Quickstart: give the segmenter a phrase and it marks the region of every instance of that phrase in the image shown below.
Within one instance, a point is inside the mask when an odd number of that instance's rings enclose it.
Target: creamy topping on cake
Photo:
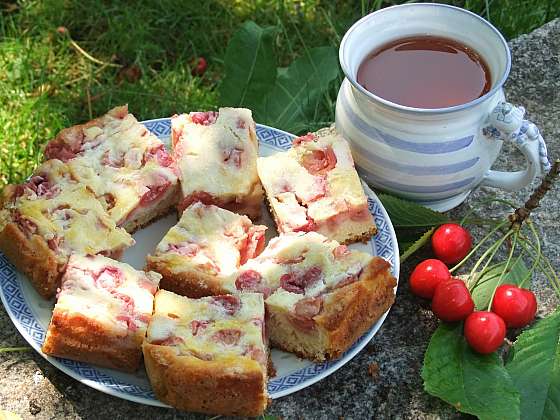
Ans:
[[[190,355],[203,360],[215,360],[233,358],[244,356],[257,361],[266,368],[267,360],[267,352],[264,340],[264,304],[262,295],[253,293],[242,293],[238,295],[226,295],[209,297],[198,299],[189,299],[161,289],[155,297],[155,310],[147,332],[147,343],[175,347],[179,355]]]
[[[244,280],[246,276],[245,272],[256,272],[261,276],[260,283],[264,284],[272,291],[281,288],[291,293],[309,296],[316,296],[324,292],[340,286],[339,284],[357,280],[362,270],[372,258],[369,254],[357,251],[350,251],[346,246],[330,240],[315,232],[295,233],[284,234],[271,240],[263,252],[257,257],[249,261],[241,267],[236,280],[237,288],[241,290],[253,290],[249,287],[245,287]]]
[[[373,218],[368,210],[367,200],[356,171],[348,145],[342,137],[333,133],[320,135],[310,134],[294,139],[291,150],[264,157],[258,158],[257,165],[260,178],[265,189],[280,232],[317,231],[331,238],[341,241],[354,240],[374,230]]]
[[[56,160],[51,160],[42,165],[28,182],[17,187],[12,202],[6,204],[6,209],[10,214],[11,220],[18,225],[27,236],[35,234],[42,236],[51,248],[58,256],[63,257],[75,252],[86,254],[109,253],[120,250],[134,244],[132,237],[122,229],[116,227],[114,221],[109,218],[100,204],[86,186],[73,180],[66,164]]]
[[[231,212],[212,205],[206,205],[198,202],[193,204],[184,211],[179,221],[165,236],[157,246],[155,254],[149,257],[151,261],[159,261],[167,265],[171,271],[178,272],[192,268],[211,274],[217,275],[228,276],[235,272],[239,265],[261,252],[264,247],[264,232],[267,227],[252,225],[249,218]]]
[[[193,201],[200,200],[208,204],[247,195],[251,192],[258,181],[256,162],[258,147],[255,130],[255,125],[250,110],[241,108],[220,108],[219,112],[197,112],[175,116],[172,120],[172,140],[174,147],[173,152],[179,168],[183,197],[187,201],[183,207],[187,206]],[[200,196],[201,192],[207,195]]]
[[[57,138],[49,143],[45,152],[47,157],[62,159],[68,163],[67,169],[73,178],[87,185],[95,194],[114,221],[120,225],[129,220],[137,209],[154,203],[178,182],[177,173],[174,162],[161,141],[140,123],[136,119],[125,107],[116,107],[103,116],[84,125],[72,127],[61,132]]]
[[[127,265],[102,256],[84,256],[75,254],[70,257],[63,279],[56,306],[54,311],[63,311],[73,314],[80,314],[87,318],[109,325],[111,328],[119,330],[125,334],[129,331],[133,333],[140,329],[146,329],[151,316],[153,304],[153,296],[157,289],[161,277],[158,273],[138,271]]]
[[[372,259],[371,255],[357,251],[350,251],[346,246],[330,240],[315,232],[293,233],[284,234],[271,240],[265,250],[256,258],[243,265],[235,276],[235,285],[238,290],[264,293],[267,304],[283,307],[294,315],[297,322],[308,327],[313,325],[311,318],[321,312],[323,295],[337,288],[343,287],[358,280],[363,270]]]

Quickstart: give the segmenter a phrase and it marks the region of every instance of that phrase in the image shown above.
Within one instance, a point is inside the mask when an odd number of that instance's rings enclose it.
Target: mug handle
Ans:
[[[524,155],[528,165],[525,170],[509,172],[490,170],[486,173],[480,185],[500,188],[507,191],[513,191],[518,190],[528,185],[537,177],[547,172],[551,166],[547,154],[547,149],[544,140],[535,124],[524,119],[525,109],[521,107],[517,107],[507,102],[500,102],[490,113],[482,129],[482,133],[490,141],[511,141]]]

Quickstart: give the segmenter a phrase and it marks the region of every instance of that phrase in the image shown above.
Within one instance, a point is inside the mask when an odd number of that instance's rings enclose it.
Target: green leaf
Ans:
[[[425,355],[422,375],[425,390],[432,395],[438,397],[454,406],[457,410],[477,416],[482,420],[518,419],[520,400],[519,394],[497,354],[481,355],[472,351],[466,342],[462,334],[462,323],[456,324],[441,324],[433,335]]]
[[[251,21],[247,21],[232,37],[227,48],[225,58],[225,76],[219,88],[222,106],[248,107],[254,111],[263,106],[263,97],[272,90],[275,84],[277,72],[276,67],[276,57],[274,51],[274,37],[278,29],[274,27],[263,28]]]
[[[312,113],[318,106],[330,84],[339,75],[337,52],[332,46],[315,48],[307,50],[306,54],[296,60],[286,69],[279,69],[274,89],[266,96],[264,108],[255,110],[256,116],[261,122],[284,130],[298,133],[307,130],[313,118]]]
[[[399,240],[399,247],[401,247],[401,251],[400,262],[403,262],[409,257],[425,245],[430,239],[435,229],[435,227],[425,232],[419,239],[418,238],[415,242],[409,243],[406,242],[402,243]]]
[[[552,314],[538,322],[531,328],[523,332],[514,344],[506,367],[515,385],[521,394],[521,416],[524,420],[543,419],[551,420],[560,418],[560,308]]]
[[[416,228],[425,227],[430,228],[450,221],[450,219],[445,215],[415,203],[386,194],[379,194],[378,196],[388,213],[395,228]]]
[[[490,302],[493,292],[496,287],[500,277],[500,274],[505,267],[505,261],[482,275],[478,281],[477,285],[472,292],[472,297],[474,301],[475,305],[478,310],[486,310]],[[529,270],[526,266],[523,260],[519,259],[513,264],[503,278],[501,284],[513,284],[518,285],[525,277]]]

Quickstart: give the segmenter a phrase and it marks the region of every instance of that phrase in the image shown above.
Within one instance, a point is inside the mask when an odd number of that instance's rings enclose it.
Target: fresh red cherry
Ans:
[[[449,322],[459,321],[465,319],[474,309],[474,303],[468,290],[463,281],[457,279],[453,279],[446,282],[440,283],[436,288],[433,297],[431,307],[435,315],[441,320]]]
[[[431,299],[434,294],[435,288],[442,282],[450,280],[451,276],[448,268],[442,261],[435,259],[428,259],[418,264],[413,271],[409,280],[411,291],[416,295],[425,298]]]
[[[202,76],[205,72],[207,68],[207,62],[205,58],[203,57],[199,57],[197,58],[192,60],[191,63],[191,74],[194,76]]]
[[[449,223],[451,224],[444,224],[437,228],[432,237],[432,248],[437,258],[448,264],[454,264],[462,260],[468,253],[472,246],[472,238],[469,232],[464,228],[457,224]]]
[[[499,315],[505,322],[508,327],[519,328],[526,326],[534,319],[537,308],[537,302],[535,296],[530,290],[518,287],[514,285],[505,284],[497,287],[492,304],[492,311]]]
[[[497,350],[502,344],[506,334],[506,325],[503,319],[498,315],[492,312],[482,311],[477,311],[470,314],[465,321],[464,330],[464,334],[467,341],[471,348],[477,352],[483,354],[488,354]]]

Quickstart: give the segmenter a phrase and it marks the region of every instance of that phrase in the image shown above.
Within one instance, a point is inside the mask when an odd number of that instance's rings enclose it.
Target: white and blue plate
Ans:
[[[136,374],[127,374],[115,370],[97,367],[81,362],[47,356],[40,351],[55,301],[46,301],[40,297],[25,279],[22,274],[17,272],[4,255],[0,252],[0,297],[12,321],[22,335],[34,349],[57,368],[84,384],[111,395],[136,402],[157,406],[167,406],[155,398],[144,370],[140,369]],[[387,314],[386,312],[342,357],[337,360],[322,363],[315,363],[300,359],[291,354],[276,350],[272,350],[272,359],[277,375],[269,380],[268,389],[271,398],[278,398],[300,390],[326,377],[351,360],[372,339],[383,323]],[[399,255],[397,241],[392,224],[380,201],[367,185],[363,184],[368,199],[369,209],[374,217],[379,232],[366,244],[355,244],[350,247],[383,257],[391,263],[393,275],[398,279],[399,271]],[[176,217],[173,215],[156,222],[134,234],[136,245],[125,252],[124,261],[139,269],[143,268],[146,254],[152,251],[170,227],[176,223]],[[260,144],[260,154],[264,156],[290,148],[293,135],[283,131],[262,125],[257,125],[257,133]],[[146,127],[166,143],[170,140],[170,118],[163,118],[143,122]],[[258,222],[270,226],[269,231],[275,232],[274,225],[265,210],[265,220]]]

